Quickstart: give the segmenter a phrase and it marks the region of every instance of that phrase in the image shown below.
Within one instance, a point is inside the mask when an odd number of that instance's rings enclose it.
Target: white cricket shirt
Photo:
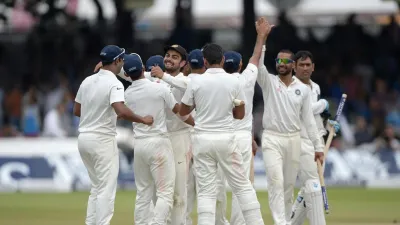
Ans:
[[[305,130],[307,131],[308,136],[313,143],[316,151],[323,151],[324,145],[323,147],[312,110],[310,88],[297,79],[293,79],[292,83],[288,87],[281,81],[279,77],[272,74],[269,74],[264,64],[262,62],[259,67],[259,71],[257,81],[262,89],[264,103],[263,126],[264,129],[280,133],[289,133],[300,132],[301,128],[301,121],[304,121]]]
[[[86,78],[80,86],[75,101],[81,104],[81,114],[79,126],[79,133],[98,133],[112,136],[116,136],[116,127],[117,115],[111,105],[116,102],[124,102],[124,88],[122,84],[111,71],[100,69],[99,72]]]
[[[248,64],[247,68],[241,73],[243,74],[235,73],[233,75],[237,76],[241,85],[241,89],[242,89],[245,95],[245,99],[239,99],[245,101],[245,117],[241,120],[234,120],[234,125],[236,130],[244,131],[248,131],[252,132],[253,122],[253,107],[254,87],[257,79],[258,69],[254,64]]]
[[[177,103],[169,88],[162,84],[152,82],[147,79],[140,79],[133,82],[132,83],[125,92],[126,105],[133,111],[138,115],[143,116],[149,115],[153,116],[154,122],[152,126],[147,125],[139,123],[133,123],[134,138],[163,135],[167,133],[166,120],[166,112],[169,111],[173,114],[172,110]]]
[[[194,130],[197,132],[234,132],[234,120],[232,110],[234,107],[232,103],[234,99],[245,99],[245,96],[238,79],[234,76],[225,72],[222,68],[210,68],[202,75],[193,77],[188,85],[186,92],[182,99],[182,103],[191,106],[195,105],[196,113]]]
[[[311,93],[312,109],[316,123],[319,133],[320,137],[322,137],[327,134],[327,132],[323,124],[323,120],[320,114],[324,111],[326,107],[324,103],[325,102],[319,101],[318,102],[320,94],[320,89],[319,85],[314,82],[310,80],[310,85],[305,85],[311,88]],[[307,132],[305,128],[304,122],[302,122],[301,129],[301,137],[304,138],[309,138]],[[297,77],[293,77],[296,79],[300,81],[301,82]]]
[[[186,129],[189,130],[191,126],[187,124],[183,121],[175,114],[171,111],[167,111],[167,128],[169,132],[174,132],[184,130]],[[163,81],[172,83],[171,79],[172,81],[173,79],[176,84],[180,80],[185,82],[188,83],[188,78],[181,73],[180,72],[177,76],[173,77],[170,75],[165,73],[163,77]],[[180,103],[185,92],[186,88],[184,89],[181,87],[177,87],[170,85],[171,91],[173,95],[174,95],[175,99],[178,103]]]

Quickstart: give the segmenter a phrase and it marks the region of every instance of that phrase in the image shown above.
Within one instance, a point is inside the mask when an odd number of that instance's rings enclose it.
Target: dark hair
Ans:
[[[115,61],[108,62],[110,61],[105,61],[107,62],[102,62],[102,66],[105,66],[110,65]]]
[[[220,64],[223,59],[223,51],[222,47],[216,44],[212,43],[210,44],[206,44],[202,49],[203,57],[207,60],[210,65]]]
[[[193,69],[201,69],[204,67],[199,65],[200,64],[193,64],[189,63],[190,68]]]
[[[238,72],[238,68],[234,67],[227,67],[229,68],[224,67],[225,72],[231,74]]]
[[[287,49],[283,49],[278,52],[280,53],[284,53],[292,55],[290,57],[290,59],[294,60],[294,53],[291,51]]]
[[[295,54],[294,59],[295,62],[297,63],[298,60],[302,59],[303,60],[307,60],[305,59],[310,58],[311,62],[314,63],[314,59],[312,54],[311,52],[302,50],[303,51],[299,51]]]

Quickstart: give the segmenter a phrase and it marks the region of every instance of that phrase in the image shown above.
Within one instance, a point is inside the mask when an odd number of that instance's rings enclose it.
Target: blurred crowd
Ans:
[[[321,86],[322,96],[330,101],[332,115],[335,114],[337,104],[343,92],[348,95],[345,111],[341,119],[342,131],[334,144],[342,148],[358,146],[368,143],[374,143],[378,150],[400,150],[399,136],[400,132],[400,27],[394,21],[388,25],[382,26],[377,34],[373,35],[365,31],[365,27],[356,24],[351,16],[346,24],[333,26],[326,38],[316,38],[312,29],[307,30],[307,38],[300,37],[299,30],[282,16],[267,41],[267,52],[265,63],[271,73],[275,72],[274,58],[280,49],[289,49],[295,52],[299,50],[308,50],[314,53],[316,68],[312,78]],[[24,136],[29,137],[47,136],[56,137],[76,136],[79,119],[72,115],[72,111],[75,94],[80,83],[85,77],[91,74],[98,59],[98,54],[103,44],[115,42],[112,29],[105,31],[103,26],[92,26],[68,16],[62,26],[54,23],[40,24],[26,35],[23,41],[15,42],[0,41],[0,137]],[[138,52],[145,59],[153,54],[162,54],[163,40],[150,40],[146,41],[134,40],[134,46],[127,46],[128,50]],[[258,131],[263,107],[261,91],[257,86],[254,101],[255,126]],[[204,44],[200,41],[194,45],[200,47]],[[238,46],[234,51],[242,48]]]

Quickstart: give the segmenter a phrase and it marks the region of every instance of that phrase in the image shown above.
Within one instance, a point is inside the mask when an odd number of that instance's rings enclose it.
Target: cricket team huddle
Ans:
[[[336,133],[341,129],[337,121],[326,118],[329,108],[328,101],[320,98],[320,87],[310,79],[314,70],[313,55],[307,51],[300,51],[295,54],[288,50],[283,50],[278,53],[276,60],[277,75],[270,74],[264,64],[265,44],[272,27],[262,16],[255,23],[257,38],[253,53],[247,66],[243,66],[241,53],[223,50],[219,45],[211,43],[188,53],[179,45],[166,46],[164,56],[151,56],[144,65],[138,53],[127,54],[124,49],[114,45],[105,46],[100,53],[100,61],[93,75],[87,77],[81,84],[75,99],[74,114],[80,117],[78,147],[82,160],[86,167],[92,184],[87,208],[86,225],[109,225],[113,215],[119,165],[119,156],[116,141],[116,123],[119,118],[133,122],[134,160],[134,173],[137,190],[134,214],[134,224],[139,225],[191,225],[193,208],[197,201],[198,225],[264,225],[259,202],[253,184],[254,180],[253,161],[257,147],[253,134],[253,97],[256,82],[261,86],[264,102],[262,152],[267,176],[269,205],[275,225],[302,225],[308,218],[310,225],[325,225],[323,194],[317,164],[324,166],[324,137],[328,134],[327,129]],[[227,199],[225,185],[226,181],[232,190],[232,208],[230,221],[226,217]],[[294,186],[298,176],[302,185],[295,202],[293,196]],[[117,76],[132,83],[125,91]]]

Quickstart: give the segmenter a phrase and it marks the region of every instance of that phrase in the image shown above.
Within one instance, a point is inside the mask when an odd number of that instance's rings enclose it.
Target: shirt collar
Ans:
[[[210,73],[225,73],[225,70],[222,68],[210,68],[205,72]]]
[[[290,86],[296,84],[298,82],[300,82],[296,76],[292,76],[292,82],[288,85]],[[279,75],[277,75],[277,79],[278,79],[280,83],[284,84],[282,80],[280,79]]]
[[[240,75],[240,73],[239,72],[235,72],[235,73],[232,74],[236,76]]]
[[[133,81],[131,85],[133,86],[137,86],[145,84],[143,83],[152,82],[146,78],[143,78]]]
[[[115,77],[115,74],[108,70],[102,69],[100,69],[98,73],[100,75],[114,75]]]
[[[187,76],[189,77],[193,77],[201,75],[202,74],[195,73],[191,73]]]

